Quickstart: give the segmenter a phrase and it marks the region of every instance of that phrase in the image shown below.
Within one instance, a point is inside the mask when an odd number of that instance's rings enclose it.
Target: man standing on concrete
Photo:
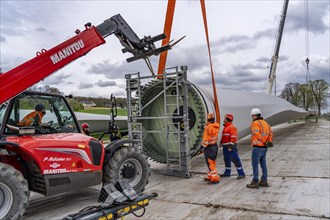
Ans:
[[[237,133],[237,129],[232,122],[233,122],[233,118],[234,118],[232,114],[226,114],[224,120],[223,119],[224,124],[224,128],[222,132],[222,137],[220,142],[223,147],[223,154],[225,165],[225,172],[219,176],[224,177],[230,177],[231,175],[231,162],[233,162],[236,168],[238,175],[237,179],[241,179],[245,178],[245,174],[242,165],[241,161],[238,154],[237,145],[237,141],[238,137]]]
[[[253,108],[251,111],[251,116],[253,120],[251,126],[251,145],[253,146],[252,157],[253,179],[250,184],[246,184],[248,188],[253,188],[257,189],[259,186],[268,187],[267,176],[266,155],[267,151],[266,142],[273,142],[273,135],[272,130],[270,126],[261,116],[261,111],[257,108]],[[258,178],[258,169],[259,161],[262,170],[262,174],[260,182],[258,183],[259,179]]]
[[[213,113],[208,113],[207,118],[207,123],[204,129],[203,139],[202,146],[204,153],[205,160],[209,170],[207,178],[205,178],[209,183],[210,184],[215,184],[219,183],[220,178],[216,168],[216,161],[218,150],[217,140],[220,127],[219,123],[215,122],[215,117]]]

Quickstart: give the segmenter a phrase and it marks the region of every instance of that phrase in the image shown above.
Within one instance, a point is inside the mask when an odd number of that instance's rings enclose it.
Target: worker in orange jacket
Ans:
[[[270,126],[261,116],[261,111],[257,108],[253,108],[251,111],[251,116],[253,120],[251,124],[251,145],[253,146],[252,157],[253,179],[250,184],[246,184],[248,188],[253,188],[257,189],[259,186],[268,187],[267,176],[268,175],[267,170],[266,160],[267,148],[266,143],[267,141],[272,142],[273,140],[273,135],[272,130]],[[262,174],[261,178],[259,183],[258,173],[258,169],[259,161],[261,166]]]
[[[35,107],[35,111],[32,112],[25,116],[18,124],[20,126],[39,126],[41,123],[42,118],[43,118],[46,113],[46,109],[44,105],[42,104],[37,104]]]
[[[216,161],[218,150],[217,140],[220,127],[219,123],[215,122],[215,117],[213,113],[209,113],[207,116],[207,123],[205,127],[204,128],[203,140],[201,148],[203,148],[205,160],[209,170],[207,178],[205,178],[209,183],[210,184],[215,184],[219,183],[220,179],[219,175],[216,168]]]
[[[241,179],[245,178],[245,172],[244,172],[240,158],[238,154],[237,145],[238,136],[237,133],[237,129],[232,122],[234,118],[232,114],[226,114],[223,121],[224,123],[224,128],[222,132],[222,137],[220,142],[223,147],[223,154],[225,165],[225,172],[219,176],[224,177],[230,177],[231,175],[231,162],[233,162],[236,168],[238,175],[237,179]]]

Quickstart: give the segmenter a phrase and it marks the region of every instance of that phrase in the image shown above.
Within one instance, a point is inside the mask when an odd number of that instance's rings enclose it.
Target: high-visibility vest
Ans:
[[[267,140],[271,142],[273,141],[273,135],[272,130],[269,124],[261,118],[258,118],[254,120],[251,125],[251,145],[256,146],[265,146],[265,143]]]
[[[23,118],[18,124],[20,126],[39,126],[41,124],[41,120],[43,116],[44,115],[40,112],[34,111],[30,113]]]
[[[205,147],[209,146],[207,145],[212,145],[216,144],[216,143],[218,139],[218,135],[220,128],[220,127],[219,123],[215,122],[214,123],[210,123],[208,122],[206,126],[204,128],[203,140],[202,145]]]
[[[227,122],[226,124],[225,122],[224,128],[222,132],[221,144],[224,145],[234,145],[237,141],[238,138],[237,133],[237,129],[233,124],[232,122]]]

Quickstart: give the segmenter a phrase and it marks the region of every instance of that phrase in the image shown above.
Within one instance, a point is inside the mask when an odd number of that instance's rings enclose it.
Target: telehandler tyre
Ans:
[[[22,219],[24,213],[27,206],[30,193],[28,187],[28,183],[21,173],[13,167],[9,165],[0,162],[0,219]]]
[[[149,181],[150,171],[149,169],[150,165],[148,162],[146,157],[138,146],[122,146],[116,150],[108,162],[103,168],[103,184],[107,184],[107,183],[111,182],[115,184],[118,180],[122,180],[124,179],[128,180],[130,184],[134,189],[138,193],[143,192],[145,188]]]

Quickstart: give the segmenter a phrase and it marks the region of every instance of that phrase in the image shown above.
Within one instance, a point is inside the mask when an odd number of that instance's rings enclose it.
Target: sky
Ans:
[[[49,49],[74,36],[74,31],[78,29],[83,30],[85,23],[90,22],[96,26],[116,14],[120,14],[141,39],[144,36],[154,36],[163,32],[167,1],[105,1],[81,1],[77,0],[71,1],[44,0],[34,1],[24,0],[16,1],[0,0],[0,66],[3,73],[35,57],[36,52],[42,49]],[[265,92],[271,58],[274,52],[275,44],[284,1],[280,0],[217,0],[209,1],[205,0],[213,66],[217,87],[227,89],[256,92]],[[294,82],[302,84],[306,82],[307,71],[305,61],[306,57],[310,58],[309,71],[312,80],[323,79],[330,83],[330,66],[329,62],[330,40],[329,30],[330,26],[330,0],[311,0],[307,2],[299,0],[291,0],[289,3],[276,72],[276,92],[278,96],[287,83]],[[140,72],[143,75],[152,75],[143,60],[127,63],[126,59],[131,55],[121,52],[122,47],[116,37],[112,35],[106,38],[106,43],[92,50],[85,56],[69,64],[42,81],[37,85],[47,85],[57,88],[65,94],[72,94],[76,96],[109,97],[111,93],[120,97],[125,97],[125,74]],[[195,0],[185,1],[177,1],[173,23],[171,39],[178,39],[185,35],[187,37],[169,51],[166,67],[183,66],[188,66],[188,80],[198,85],[211,85],[211,78],[209,60],[201,10],[200,2]],[[150,58],[154,70],[158,69],[159,56]],[[155,46],[160,46],[161,42],[157,42]]]

